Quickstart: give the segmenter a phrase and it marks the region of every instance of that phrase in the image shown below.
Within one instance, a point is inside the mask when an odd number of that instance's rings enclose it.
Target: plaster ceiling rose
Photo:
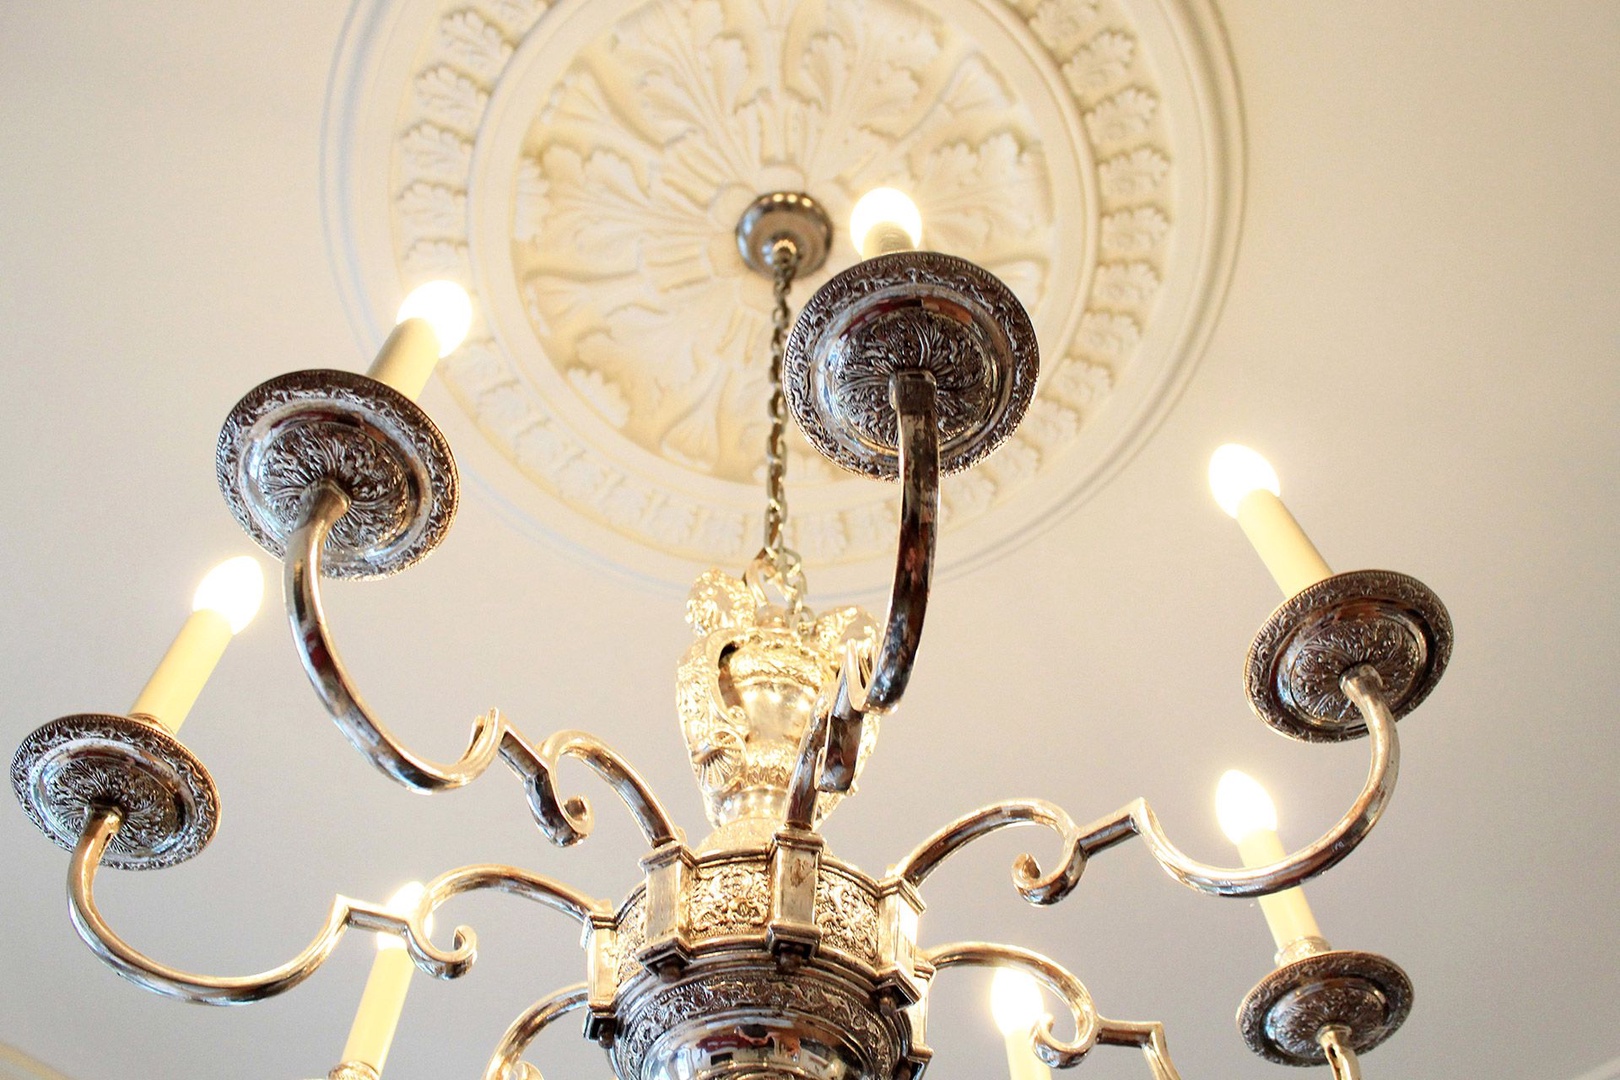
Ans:
[[[762,191],[805,190],[840,222],[863,191],[884,184],[910,192],[924,213],[925,246],[976,261],[1008,283],[1029,311],[1042,348],[1042,379],[1021,430],[982,466],[947,480],[942,497],[948,568],[990,557],[1088,496],[1148,435],[1192,369],[1214,320],[1233,256],[1241,197],[1241,128],[1226,43],[1207,0],[571,0],[368,0],[353,10],[330,87],[324,157],[329,242],[356,331],[375,346],[403,289],[440,275],[468,282],[477,308],[472,337],[440,370],[454,404],[435,408],[471,476],[523,528],[636,576],[683,589],[704,566],[744,564],[758,547],[771,289],[743,265],[732,233],[740,213]],[[897,495],[891,486],[837,472],[793,432],[788,476],[794,508],[788,540],[813,568],[823,596],[874,586],[888,578]],[[801,284],[801,298],[857,258],[842,234],[824,267]]]

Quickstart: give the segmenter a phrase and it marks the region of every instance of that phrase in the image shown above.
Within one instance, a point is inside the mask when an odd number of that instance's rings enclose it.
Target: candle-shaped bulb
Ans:
[[[413,400],[420,394],[439,359],[454,351],[466,337],[471,324],[472,310],[470,298],[463,287],[449,280],[434,280],[418,286],[405,299],[397,312],[397,325],[383,345],[367,373],[370,378],[386,384]]]
[[[423,319],[432,326],[437,342],[437,355],[442,358],[455,350],[466,337],[471,325],[472,309],[469,295],[462,286],[452,281],[442,279],[427,282],[419,286],[406,296],[397,313],[396,322],[402,323],[413,318]]]
[[[1238,444],[1224,444],[1211,455],[1208,471],[1210,487],[1216,501],[1228,515],[1236,518],[1244,498],[1253,491],[1264,490],[1275,496],[1281,495],[1278,475],[1268,461],[1256,451]]]
[[[261,605],[264,592],[264,577],[259,561],[251,556],[244,555],[229,559],[214,567],[204,578],[194,593],[192,612],[214,611],[226,620],[233,635],[241,632],[256,615]]]
[[[922,221],[920,211],[911,198],[897,189],[884,187],[870,190],[858,200],[851,212],[850,230],[855,247],[865,259],[890,252],[916,249],[922,242]]]
[[[381,1074],[398,1025],[415,965],[398,935],[380,932],[377,936],[377,953],[343,1051],[343,1062],[367,1065]],[[389,900],[388,907],[396,915],[407,915],[420,901],[424,888],[421,883],[413,882],[402,887]]]
[[[1275,805],[1263,786],[1247,774],[1237,770],[1229,770],[1219,780],[1216,796],[1216,809],[1220,827],[1233,844],[1241,845],[1256,832],[1276,832],[1278,824]]]
[[[1235,518],[1286,597],[1292,597],[1312,585],[1331,576],[1332,571],[1281,500],[1277,474],[1265,458],[1253,450],[1235,443],[1220,446],[1209,459],[1209,482],[1216,501],[1226,513]]]
[[[991,993],[991,1010],[995,1023],[1004,1036],[1027,1034],[1046,1013],[1039,985],[1033,977],[1021,970],[1008,967],[999,967],[993,979]]]
[[[206,575],[194,593],[192,612],[131,707],[130,713],[155,719],[172,733],[178,732],[232,638],[250,622],[258,610],[263,596],[263,573],[257,560],[249,556],[240,556],[222,562]]]
[[[1221,829],[1238,849],[1244,866],[1252,868],[1280,863],[1288,857],[1277,833],[1278,821],[1275,805],[1263,786],[1242,771],[1230,770],[1221,777],[1216,791],[1216,812]],[[1321,932],[1301,888],[1294,887],[1259,897],[1259,903],[1280,955],[1297,942],[1321,938]]]

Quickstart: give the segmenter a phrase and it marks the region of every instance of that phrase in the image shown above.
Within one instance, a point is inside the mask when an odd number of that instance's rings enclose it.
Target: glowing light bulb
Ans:
[[[1237,770],[1229,770],[1219,780],[1216,796],[1216,810],[1221,829],[1234,844],[1241,845],[1257,832],[1276,832],[1278,823],[1275,805],[1263,786],[1247,774]]]
[[[1004,1036],[1027,1034],[1046,1014],[1039,984],[1031,975],[1021,970],[1008,967],[999,967],[993,979],[991,993],[991,1009],[995,1023]]]
[[[420,882],[410,882],[400,888],[388,901],[387,906],[394,914],[405,915],[415,910],[425,892],[425,886]],[[379,951],[392,950],[403,950],[406,946],[398,935],[390,933],[377,933],[377,947]],[[423,928],[430,933],[432,929],[432,916],[428,917]]]
[[[857,250],[866,258],[893,251],[913,249],[920,245],[922,237],[922,221],[919,209],[909,196],[894,188],[877,188],[868,192],[858,200],[851,212],[851,236]]]
[[[1216,501],[1228,515],[1237,518],[1240,506],[1245,496],[1256,490],[1265,490],[1276,496],[1281,495],[1278,475],[1268,461],[1256,451],[1241,445],[1228,443],[1217,448],[1210,458],[1208,473],[1210,486]]]
[[[192,611],[197,612],[206,610],[216,612],[227,621],[233,634],[240,633],[254,617],[261,606],[264,590],[264,576],[258,560],[250,556],[238,556],[220,563],[207,574],[194,593]]]
[[[461,285],[449,280],[434,280],[420,285],[407,295],[397,312],[396,323],[415,318],[423,319],[431,325],[437,340],[438,356],[442,358],[455,350],[466,337],[471,325],[472,309],[469,295]]]

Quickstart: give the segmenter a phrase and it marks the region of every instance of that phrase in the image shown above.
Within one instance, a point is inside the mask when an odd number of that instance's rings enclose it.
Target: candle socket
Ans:
[[[358,1061],[345,1061],[332,1069],[327,1075],[327,1080],[380,1080],[380,1074],[379,1070],[366,1063]]]

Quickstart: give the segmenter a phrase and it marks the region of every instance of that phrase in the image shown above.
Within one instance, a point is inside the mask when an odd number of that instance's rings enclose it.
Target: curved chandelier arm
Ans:
[[[582,984],[558,991],[538,1001],[522,1013],[508,1028],[490,1059],[483,1074],[483,1080],[542,1080],[539,1071],[523,1064],[520,1059],[532,1041],[552,1022],[583,1007],[588,999],[588,988]]]
[[[926,950],[923,957],[937,969],[959,966],[984,967],[1014,967],[1024,970],[1044,985],[1069,1007],[1076,1027],[1076,1037],[1068,1042],[1054,1036],[1051,1017],[1044,1017],[1035,1024],[1032,1034],[1035,1053],[1049,1066],[1061,1068],[1072,1067],[1087,1055],[1101,1038],[1103,1021],[1098,1016],[1088,991],[1078,978],[1054,961],[1038,953],[1014,946],[976,942],[958,942]]]
[[[1369,665],[1359,665],[1344,674],[1340,683],[1347,696],[1355,703],[1368,728],[1371,744],[1371,763],[1368,776],[1355,802],[1332,828],[1313,843],[1274,863],[1247,869],[1218,868],[1189,858],[1169,840],[1153,811],[1144,799],[1137,799],[1114,814],[1086,827],[1081,842],[1083,852],[1088,857],[1140,834],[1155,859],[1172,877],[1189,887],[1208,894],[1245,897],[1269,894],[1298,885],[1330,868],[1347,856],[1376,825],[1393,791],[1398,774],[1399,750],[1394,718],[1385,699],[1379,674]]]
[[[525,778],[532,810],[542,829],[552,841],[565,847],[586,838],[592,827],[592,812],[589,802],[581,795],[559,800],[553,776],[562,757],[577,758],[607,783],[627,806],[649,844],[654,847],[681,839],[680,831],[641,776],[614,751],[596,737],[582,731],[564,730],[549,736],[535,752],[519,737],[503,742],[502,757]],[[521,761],[519,747],[529,752],[530,761]]]
[[[1032,903],[1045,905],[1057,902],[1071,892],[1082,875],[1086,861],[1081,832],[1067,813],[1052,803],[1034,799],[1019,799],[1005,801],[981,808],[956,820],[923,842],[900,862],[893,873],[913,886],[918,886],[947,859],[972,841],[1004,828],[1026,825],[1045,826],[1058,834],[1064,843],[1060,865],[1044,875],[1037,860],[1030,854],[1020,854],[1013,865],[1014,883],[1022,896]]]
[[[1180,1080],[1180,1076],[1169,1055],[1162,1023],[1155,1021],[1149,1022],[1117,1021],[1099,1017],[1097,1042],[1101,1045],[1135,1046],[1141,1049],[1155,1080]]]
[[[461,977],[476,959],[477,938],[473,930],[465,925],[455,927],[453,948],[446,953],[433,949],[425,928],[427,918],[448,900],[467,892],[490,889],[521,896],[569,916],[584,926],[590,925],[593,914],[605,914],[611,910],[610,905],[547,877],[504,864],[475,864],[447,871],[428,882],[416,909],[404,919],[409,929],[405,943],[418,967],[441,979]]]
[[[184,972],[156,962],[130,946],[110,928],[97,908],[92,887],[105,847],[123,824],[123,814],[114,807],[94,811],[88,818],[70,863],[68,890],[71,922],[91,950],[121,976],[160,995],[202,1004],[231,1005],[250,1003],[285,992],[300,983],[322,966],[348,927],[399,934],[418,966],[448,970],[458,962],[458,954],[438,952],[420,930],[421,920],[390,911],[387,906],[336,896],[321,931],[303,951],[283,965],[260,974],[237,977],[213,977]]]
[[[920,642],[928,599],[935,553],[939,507],[940,463],[936,386],[932,373],[922,369],[899,370],[890,377],[890,398],[898,422],[901,501],[896,566],[882,638],[872,651],[847,650],[841,680],[846,684],[850,708],[859,713],[884,713],[897,706],[908,684]]]
[[[284,588],[287,611],[300,659],[319,697],[350,743],[379,769],[414,791],[430,792],[463,786],[485,772],[502,744],[503,724],[494,711],[475,720],[468,750],[456,764],[446,766],[427,761],[405,750],[365,704],[343,665],[328,631],[320,590],[322,550],[330,530],[349,508],[350,497],[334,483],[324,479],[313,489],[299,526],[288,539],[284,563]]]

